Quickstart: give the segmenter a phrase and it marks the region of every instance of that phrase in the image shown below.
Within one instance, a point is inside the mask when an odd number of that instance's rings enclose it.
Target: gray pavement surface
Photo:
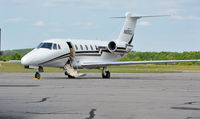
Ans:
[[[75,79],[67,79],[63,73],[42,73],[42,80],[32,80],[34,73],[0,73],[0,119],[200,119],[200,72],[186,72],[184,73],[138,73],[112,74],[112,79],[101,79],[101,74],[92,73],[83,78]]]

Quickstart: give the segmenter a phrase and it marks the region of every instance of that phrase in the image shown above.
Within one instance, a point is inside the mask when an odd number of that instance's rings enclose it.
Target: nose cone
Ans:
[[[42,63],[49,59],[49,56],[53,55],[51,54],[53,53],[49,50],[47,49],[35,49],[33,50],[27,54],[23,57],[22,56],[21,62],[22,64],[27,66],[29,65],[33,66],[37,66]]]
[[[29,65],[30,63],[30,58],[29,60],[26,54],[23,58],[22,56],[21,63],[24,65]]]
[[[36,61],[35,63],[35,59],[38,59],[36,58],[35,58],[37,54],[38,54],[36,49],[33,50],[25,55],[25,56],[22,57],[21,62],[23,65],[35,65]],[[37,55],[37,57],[38,57],[38,56]]]

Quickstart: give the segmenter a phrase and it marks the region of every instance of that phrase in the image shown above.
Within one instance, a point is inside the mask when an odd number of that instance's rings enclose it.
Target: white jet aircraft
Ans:
[[[125,22],[123,27],[118,38],[114,41],[106,42],[108,41],[93,40],[59,39],[53,39],[44,41],[39,44],[39,46],[27,54],[21,59],[21,63],[23,64],[25,68],[35,68],[38,70],[35,74],[35,78],[40,79],[40,73],[38,72],[43,72],[43,67],[51,67],[64,68],[66,72],[64,73],[70,78],[74,78],[84,75],[77,73],[77,69],[81,68],[86,69],[102,69],[102,78],[110,78],[110,72],[106,70],[107,66],[116,65],[125,65],[148,64],[165,63],[188,62],[196,62],[200,61],[200,60],[172,60],[150,61],[135,61],[119,62],[115,62],[126,55],[131,51],[133,47],[132,43],[137,20],[143,17],[160,17],[158,16],[134,16],[129,12],[125,14],[125,17],[115,17],[118,18],[125,18]]]

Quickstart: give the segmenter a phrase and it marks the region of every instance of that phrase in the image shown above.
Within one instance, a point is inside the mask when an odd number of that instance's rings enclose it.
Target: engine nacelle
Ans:
[[[114,41],[110,41],[108,44],[108,49],[110,52],[114,52],[117,48],[117,46],[115,42]]]

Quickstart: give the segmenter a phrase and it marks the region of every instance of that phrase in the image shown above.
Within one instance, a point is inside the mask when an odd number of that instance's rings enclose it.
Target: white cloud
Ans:
[[[44,22],[43,21],[39,21],[34,24],[36,26],[44,26]]]
[[[79,22],[75,22],[74,25],[81,25],[82,23],[78,21]]]
[[[179,11],[181,10],[178,9],[170,9],[166,12],[169,14],[175,14]]]
[[[49,1],[47,2],[46,3],[45,1],[44,6],[47,7],[53,6],[53,3]]]
[[[5,21],[8,22],[16,23],[21,22],[26,22],[27,20],[23,18],[9,18]]]
[[[151,24],[150,23],[146,21],[139,22],[139,25],[142,26],[150,26]]]
[[[93,23],[91,22],[87,22],[87,26],[90,27],[94,26],[93,25]]]

